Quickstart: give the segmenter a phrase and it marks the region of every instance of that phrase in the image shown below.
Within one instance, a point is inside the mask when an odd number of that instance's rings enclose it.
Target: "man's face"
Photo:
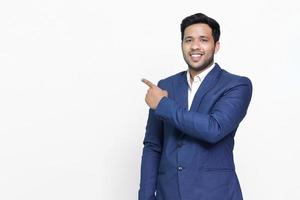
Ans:
[[[212,30],[207,24],[199,23],[198,24],[194,24],[187,27],[184,31],[184,37],[182,43],[182,50],[184,59],[188,65],[189,69],[196,72],[200,72],[207,67],[213,63],[214,58],[214,54],[218,51],[219,47],[219,42],[215,43],[212,34]]]

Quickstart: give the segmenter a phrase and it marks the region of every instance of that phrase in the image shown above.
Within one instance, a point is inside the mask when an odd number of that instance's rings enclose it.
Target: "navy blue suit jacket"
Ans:
[[[140,189],[139,190],[139,200],[242,200],[242,195],[238,179],[236,175],[233,157],[234,137],[239,124],[245,116],[252,94],[252,86],[249,78],[234,75],[222,69],[216,64],[203,81],[195,95],[190,110],[188,110],[188,87],[186,75],[186,70],[163,80],[159,81],[158,86],[163,89],[168,91],[168,97],[164,97],[159,103],[155,111],[150,108],[146,129],[142,159]]]

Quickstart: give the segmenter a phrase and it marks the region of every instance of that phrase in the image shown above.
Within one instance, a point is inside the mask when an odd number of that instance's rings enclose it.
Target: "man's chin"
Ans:
[[[200,63],[197,65],[190,65],[189,63],[188,67],[189,69],[194,71],[196,72],[200,72],[204,70],[213,64],[213,60],[209,61],[211,62],[207,62],[200,64]]]

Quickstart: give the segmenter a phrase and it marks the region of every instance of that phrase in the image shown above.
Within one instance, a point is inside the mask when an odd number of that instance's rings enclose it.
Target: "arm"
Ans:
[[[161,156],[163,139],[163,126],[162,121],[158,120],[153,111],[155,110],[149,109],[148,122],[147,120],[146,132],[144,140],[144,145],[142,159],[141,170],[141,174],[139,194],[139,200],[156,200],[155,195],[158,170],[159,165]]]
[[[214,106],[209,114],[204,114],[196,112],[186,110],[179,106],[176,102],[171,99],[166,97],[162,98],[157,107],[155,113],[157,116],[161,117],[174,126],[186,134],[204,141],[211,143],[215,143],[219,141],[238,127],[239,124],[242,120],[246,114],[247,109],[251,99],[252,91],[252,86],[250,80],[244,77],[243,77],[233,86],[226,91],[218,100]]]

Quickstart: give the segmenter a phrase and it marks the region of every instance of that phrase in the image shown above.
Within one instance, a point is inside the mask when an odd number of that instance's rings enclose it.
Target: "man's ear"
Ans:
[[[220,46],[220,42],[218,40],[215,44],[215,53],[214,51],[215,55],[219,50]]]

